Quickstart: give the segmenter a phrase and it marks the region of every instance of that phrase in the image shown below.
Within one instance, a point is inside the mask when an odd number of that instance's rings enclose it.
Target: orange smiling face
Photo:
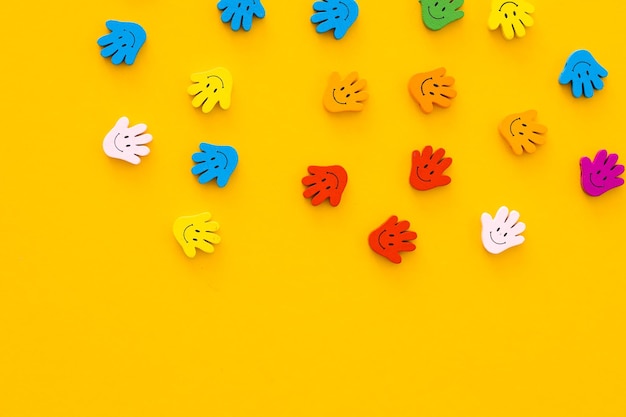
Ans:
[[[455,81],[453,77],[445,75],[445,68],[439,68],[428,72],[415,74],[409,81],[409,91],[411,95],[418,104],[424,113],[432,113],[435,104],[445,108],[450,106],[452,98],[456,97],[457,93],[452,87]]]
[[[327,111],[332,112],[359,111],[363,110],[363,102],[368,99],[369,95],[365,90],[366,86],[366,80],[358,78],[357,72],[350,73],[346,78],[342,80],[339,74],[335,72],[330,76],[328,84],[323,97],[323,104]]]

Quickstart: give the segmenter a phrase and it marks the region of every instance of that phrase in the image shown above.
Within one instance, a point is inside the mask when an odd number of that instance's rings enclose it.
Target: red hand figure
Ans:
[[[437,150],[433,153],[433,148],[430,146],[426,146],[421,153],[417,150],[412,153],[412,166],[409,180],[411,184],[415,189],[425,191],[440,186],[448,185],[452,179],[448,176],[442,174],[452,164],[452,158],[444,158],[445,150],[441,148]]]
[[[407,220],[398,222],[398,217],[394,215],[390,217],[387,221],[369,235],[369,244],[372,250],[380,255],[385,257],[392,262],[397,264],[402,261],[399,251],[414,251],[416,247],[411,241],[417,238],[417,234],[413,231],[409,231],[410,224]]]
[[[324,200],[328,198],[331,205],[336,206],[340,203],[341,197],[347,183],[347,173],[343,167],[335,165],[336,166],[309,166],[308,171],[310,175],[303,178],[302,183],[308,187],[303,193],[305,198],[312,198],[311,202],[315,206],[321,204]]]

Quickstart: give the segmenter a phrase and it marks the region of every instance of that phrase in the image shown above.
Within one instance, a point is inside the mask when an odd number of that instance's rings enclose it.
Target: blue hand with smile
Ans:
[[[98,39],[97,43],[102,47],[101,56],[105,58],[111,57],[111,62],[116,65],[120,65],[124,61],[128,66],[133,64],[140,49],[146,41],[146,32],[140,25],[130,22],[123,22],[112,20],[106,21],[106,27],[112,32]]]
[[[608,76],[608,71],[599,64],[591,54],[591,53],[585,50],[578,50],[571,54],[567,61],[564,69],[559,78],[559,83],[565,85],[571,82],[572,93],[574,97],[579,98],[583,93],[587,98],[591,98],[594,94],[594,90],[600,90],[605,86],[602,78]]]
[[[229,146],[222,146],[205,143],[200,143],[200,152],[192,154],[192,159],[196,164],[191,171],[193,175],[199,175],[198,181],[202,184],[207,183],[213,179],[217,179],[217,184],[220,188],[226,186],[230,178],[238,163],[238,155],[235,149]]]
[[[317,24],[316,30],[319,34],[334,30],[334,37],[338,40],[344,37],[350,27],[357,20],[359,9],[357,3],[353,0],[323,0],[313,3],[313,9],[317,12],[312,15],[311,20],[312,24]]]

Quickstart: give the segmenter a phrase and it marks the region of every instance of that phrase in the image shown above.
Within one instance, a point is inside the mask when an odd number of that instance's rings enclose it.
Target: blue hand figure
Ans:
[[[359,9],[357,3],[353,0],[323,0],[313,3],[313,9],[317,12],[311,16],[311,22],[318,25],[315,30],[319,33],[323,33],[334,29],[334,37],[338,40],[344,37],[347,31],[356,20],[358,16]]]
[[[192,154],[192,160],[198,164],[191,169],[192,175],[199,175],[198,180],[202,185],[216,178],[218,187],[225,187],[238,163],[238,155],[235,149],[229,146],[223,146],[201,143],[200,148],[201,152]]]
[[[245,31],[249,31],[251,28],[254,16],[261,18],[265,17],[265,9],[259,0],[220,0],[217,5],[218,9],[223,11],[221,17],[222,22],[226,23],[230,22],[232,31],[238,31],[242,26]]]
[[[600,90],[604,87],[604,83],[601,78],[608,76],[608,71],[599,64],[591,54],[591,53],[585,50],[578,50],[571,54],[567,61],[564,69],[559,78],[559,83],[564,85],[572,82],[572,93],[574,97],[579,98],[584,93],[585,97],[590,98],[594,95],[594,89]]]
[[[98,45],[102,46],[101,56],[105,58],[112,56],[111,60],[113,64],[118,65],[124,61],[128,66],[133,64],[140,49],[146,41],[146,32],[140,25],[130,22],[123,22],[112,20],[106,21],[106,27],[112,32],[98,39]]]

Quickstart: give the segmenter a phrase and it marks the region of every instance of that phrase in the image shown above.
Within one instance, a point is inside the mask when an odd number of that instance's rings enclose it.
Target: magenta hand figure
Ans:
[[[584,191],[591,196],[598,196],[612,189],[620,186],[624,184],[624,179],[619,177],[625,170],[624,165],[617,164],[618,154],[610,154],[605,150],[600,150],[596,155],[593,162],[587,156],[580,159],[581,175],[581,184]]]

